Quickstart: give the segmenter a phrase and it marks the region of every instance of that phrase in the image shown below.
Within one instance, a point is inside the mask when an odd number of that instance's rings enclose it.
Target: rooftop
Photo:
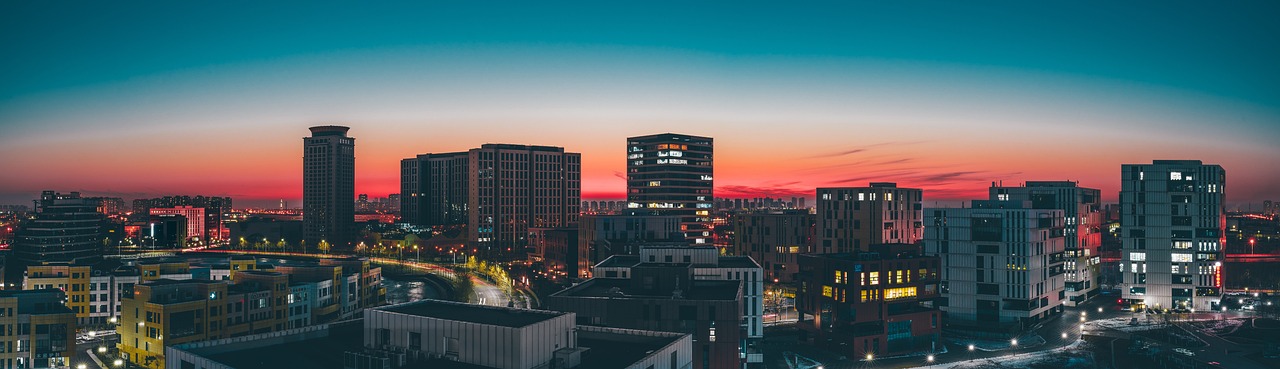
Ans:
[[[188,351],[237,369],[311,368],[341,368],[345,351],[359,351],[363,344],[363,328],[360,320],[347,323],[330,324],[329,329],[329,336],[272,345],[252,346],[248,348],[211,354],[202,354],[203,349],[189,349]]]
[[[377,308],[375,310],[439,319],[518,328],[545,321],[568,313],[560,312],[477,305],[437,300],[422,300],[420,301]]]
[[[595,278],[562,291],[556,292],[551,296],[633,299],[672,299],[672,291],[660,291],[632,288],[630,280],[620,279]],[[735,301],[739,299],[739,291],[740,283],[736,281],[694,280],[691,286],[681,288],[685,300],[728,300]]]
[[[579,326],[578,335],[578,346],[590,349],[582,354],[580,368],[600,368],[604,369],[625,368],[641,360],[650,354],[679,340],[684,334],[647,335],[627,334],[625,330],[601,328],[588,326]]]

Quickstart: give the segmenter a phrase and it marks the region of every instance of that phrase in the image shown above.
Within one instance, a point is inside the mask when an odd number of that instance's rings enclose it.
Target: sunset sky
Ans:
[[[0,204],[27,204],[45,189],[130,198],[176,194],[232,195],[240,206],[272,205],[281,198],[300,206],[302,139],[311,125],[347,124],[356,140],[357,192],[379,197],[398,191],[399,160],[421,153],[465,150],[486,143],[547,144],[582,153],[584,199],[623,199],[626,136],[673,132],[715,137],[717,197],[813,196],[815,186],[862,186],[877,180],[924,188],[926,201],[979,198],[993,181],[1074,180],[1116,199],[1121,164],[1164,159],[1197,159],[1226,168],[1229,204],[1280,200],[1280,12],[1280,2],[1160,2],[1141,6],[1101,2],[1040,3],[879,2],[875,4],[775,2],[525,2],[514,4],[357,2],[127,2],[0,2],[0,195]]]

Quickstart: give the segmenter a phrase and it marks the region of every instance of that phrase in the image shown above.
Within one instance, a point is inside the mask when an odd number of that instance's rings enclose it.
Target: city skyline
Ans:
[[[0,5],[0,33],[23,54],[0,62],[0,173],[0,204],[28,204],[46,189],[131,198],[181,194],[231,196],[244,205],[301,204],[301,159],[295,144],[310,125],[345,124],[366,144],[356,148],[356,192],[382,197],[399,191],[399,160],[419,153],[460,151],[488,143],[560,146],[583,155],[583,200],[625,199],[623,143],[627,137],[668,132],[713,137],[717,142],[716,197],[813,197],[815,189],[887,182],[924,190],[925,202],[982,198],[992,181],[1012,185],[1035,180],[1071,180],[1102,191],[1104,202],[1117,202],[1121,163],[1192,159],[1220,164],[1233,174],[1226,201],[1231,206],[1280,198],[1280,174],[1269,163],[1280,157],[1280,73],[1272,67],[1280,62],[1280,26],[1266,18],[1278,5],[1266,3],[1204,8],[1176,3],[1157,9],[1124,4],[1043,6],[1017,3],[992,12],[942,3],[923,10],[894,4],[775,9],[762,6],[647,6],[557,4],[489,10],[461,6],[386,4],[361,8],[302,11],[277,3],[246,12],[189,4],[162,4],[140,12],[97,3],[68,7],[24,3]],[[224,19],[235,19],[241,27],[226,32]]]

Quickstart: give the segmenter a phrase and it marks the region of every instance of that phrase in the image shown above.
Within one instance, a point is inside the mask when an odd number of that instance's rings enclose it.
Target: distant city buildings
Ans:
[[[1064,251],[1064,212],[1059,209],[1037,209],[1028,201],[974,200],[970,208],[926,208],[930,226],[925,228],[924,247],[926,255],[937,255],[941,260],[941,296],[936,303],[945,314],[946,324],[959,329],[990,331],[1018,334],[1063,311],[1065,262]]]
[[[224,215],[231,212],[233,204],[231,197],[203,196],[168,196],[153,198],[135,199],[132,203],[132,214],[130,219],[138,223],[145,223],[150,221],[150,215],[169,214],[183,215],[187,220],[188,226],[192,227],[186,236],[190,238],[196,238],[206,243],[227,239],[224,226]],[[195,217],[197,209],[202,213],[200,217]],[[152,209],[166,209],[154,213]]]
[[[303,175],[303,217],[305,241],[314,245],[323,241],[341,247],[349,247],[354,239],[355,160],[354,149],[354,138],[347,136],[349,127],[337,126],[317,126],[309,128],[313,136],[304,138]]]
[[[97,210],[99,202],[81,197],[79,192],[64,194],[51,191],[43,191],[40,199],[35,201],[35,218],[22,223],[16,233],[13,248],[13,254],[19,261],[29,265],[35,265],[56,262],[94,261],[102,257],[102,236],[100,231],[104,216]]]
[[[798,210],[738,214],[733,217],[733,251],[734,255],[749,256],[763,267],[765,281],[775,281],[781,283],[790,283],[795,281],[800,270],[797,263],[801,254],[812,253],[815,217],[807,211]]]
[[[990,189],[990,200],[1011,201],[1029,201],[1034,209],[1058,209],[1063,211],[1065,274],[1065,282],[1066,306],[1075,306],[1098,294],[1100,257],[1099,248],[1102,242],[1102,233],[1103,215],[1101,211],[1101,190],[1081,187],[1074,182],[1066,181],[1028,181],[1025,186],[1007,187],[993,185]]]
[[[1157,160],[1150,164],[1122,164],[1120,198],[1122,251],[1120,268],[1122,272],[1121,294],[1130,304],[1161,309],[1193,309],[1205,311],[1215,308],[1222,295],[1226,216],[1223,207],[1225,196],[1225,172],[1222,167],[1195,160]]]
[[[898,188],[895,183],[872,183],[867,187],[817,188],[816,231],[814,253],[852,253],[864,250],[867,245],[896,243],[913,244],[921,239],[923,230],[922,215],[922,189]]]
[[[797,296],[797,307],[803,317],[797,326],[812,335],[811,343],[853,358],[899,355],[921,352],[933,352],[942,346],[939,337],[942,325],[941,314],[932,302],[939,297],[940,263],[938,256],[921,256],[918,245],[893,244],[889,245],[867,245],[867,250],[849,254],[816,254],[799,256],[801,288]]]
[[[687,241],[693,245],[712,245],[711,216],[714,200],[713,138],[670,133],[627,138],[627,207],[632,214],[677,215],[681,217],[681,226]]]
[[[182,217],[186,226],[185,236],[179,246],[184,245],[188,240],[200,243],[208,242],[212,240],[206,232],[206,208],[187,206],[179,206],[170,208],[152,208],[149,210],[152,216],[165,215],[174,215]]]

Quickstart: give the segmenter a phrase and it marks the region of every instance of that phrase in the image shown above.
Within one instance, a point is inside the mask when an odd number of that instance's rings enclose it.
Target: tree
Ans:
[[[240,237],[238,243],[238,245],[239,249],[243,250],[247,250],[248,248],[248,243],[244,237]]]
[[[469,276],[463,273],[458,273],[455,278],[453,285],[454,292],[453,297],[454,300],[460,302],[470,302],[470,298],[474,293],[474,283]]]
[[[287,252],[288,244],[284,239],[282,239],[277,243],[276,244],[276,248],[278,248],[280,252]]]

